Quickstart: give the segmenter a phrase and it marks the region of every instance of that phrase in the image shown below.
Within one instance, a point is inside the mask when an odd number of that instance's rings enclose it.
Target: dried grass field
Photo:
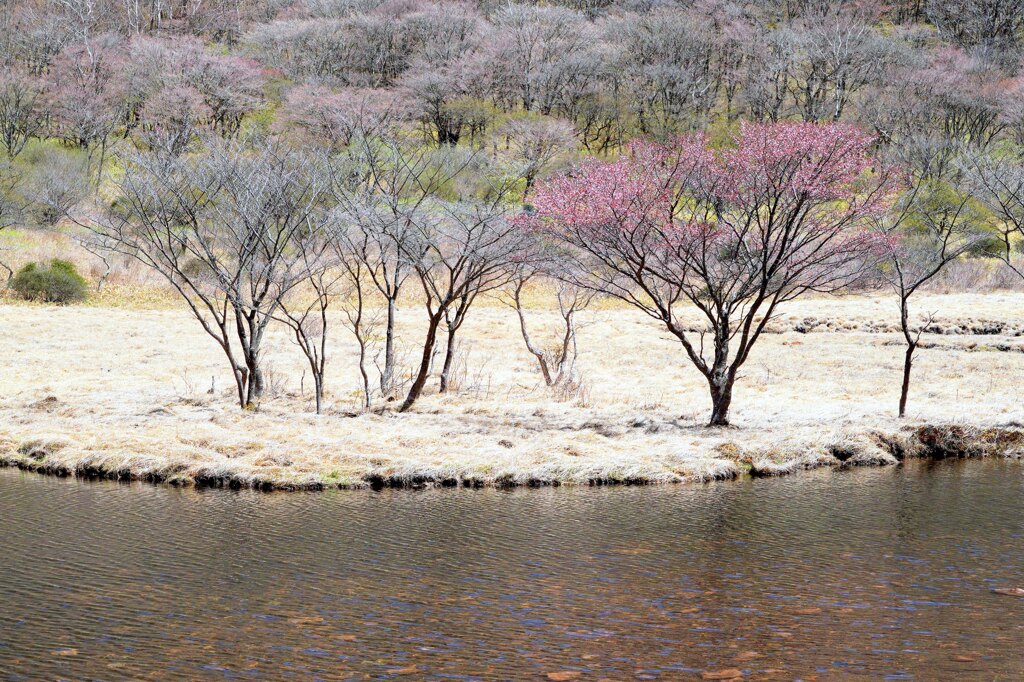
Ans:
[[[58,307],[9,302],[0,307],[5,352],[0,357],[0,458],[5,464],[58,473],[267,488],[392,485],[505,485],[554,483],[661,482],[730,478],[744,471],[779,473],[821,464],[891,463],[919,427],[928,424],[1005,431],[1024,421],[1018,392],[1024,371],[1024,293],[926,294],[916,302],[920,314],[934,313],[934,326],[916,360],[908,420],[895,419],[903,348],[896,332],[896,303],[885,296],[807,299],[789,305],[756,347],[736,387],[732,428],[706,429],[709,402],[705,379],[688,363],[681,347],[652,320],[630,310],[601,305],[582,313],[579,336],[581,388],[557,395],[545,386],[520,337],[514,311],[492,299],[471,312],[463,331],[456,393],[438,396],[434,379],[429,394],[409,413],[398,415],[390,404],[373,413],[359,413],[355,344],[339,321],[331,337],[326,413],[316,416],[301,355],[283,330],[274,330],[266,346],[271,391],[253,412],[239,410],[221,351],[184,309],[154,304],[160,295],[136,297],[143,305],[123,305],[117,284],[88,306]],[[407,365],[411,366],[422,329],[422,311],[412,301],[403,307],[398,325]],[[539,331],[558,317],[539,298],[530,320]]]

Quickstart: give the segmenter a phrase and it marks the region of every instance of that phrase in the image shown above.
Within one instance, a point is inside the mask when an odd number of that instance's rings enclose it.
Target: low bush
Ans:
[[[58,259],[52,259],[49,264],[30,263],[21,268],[10,282],[10,286],[22,299],[65,304],[79,302],[85,300],[88,292],[86,279],[79,274],[72,263]]]

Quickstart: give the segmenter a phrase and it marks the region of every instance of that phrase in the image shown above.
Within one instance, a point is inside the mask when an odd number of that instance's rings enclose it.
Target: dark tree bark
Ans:
[[[428,328],[423,347],[420,364],[412,384],[399,410],[401,412],[408,411],[421,395],[428,379],[430,371],[431,362],[437,337],[437,333],[444,316],[442,310],[429,315]]]

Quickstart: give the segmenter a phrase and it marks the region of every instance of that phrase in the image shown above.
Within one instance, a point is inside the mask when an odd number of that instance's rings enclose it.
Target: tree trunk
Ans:
[[[256,364],[252,364],[247,360],[249,380],[247,384],[246,401],[245,408],[250,408],[254,407],[256,400],[263,394],[264,382],[262,372]]]
[[[245,410],[247,403],[248,381],[248,371],[246,367],[235,364],[233,367],[233,375],[236,385],[237,394],[240,407]],[[231,358],[229,353],[229,359]]]
[[[263,395],[265,388],[265,379],[263,371],[260,366],[259,348],[253,346],[250,342],[250,346],[244,354],[248,380],[247,382],[246,401],[244,408],[252,408],[258,398]]]
[[[917,343],[909,343],[906,350],[904,362],[902,383],[898,415],[902,419],[905,415],[908,397],[913,359],[913,355],[916,349]]]
[[[363,339],[361,330],[358,337],[359,351],[359,369],[362,382],[363,396],[363,411],[369,411],[371,407],[371,395],[369,374],[366,369],[366,343]]]
[[[456,343],[455,341],[456,335],[456,330],[450,329],[448,333],[445,358],[440,378],[440,393],[447,393],[449,389],[449,381],[454,359]]]
[[[382,396],[386,400],[392,395],[394,388],[393,383],[395,359],[394,339],[395,335],[395,320],[397,312],[397,306],[394,298],[389,298],[387,312],[384,368],[381,373],[380,382]]]
[[[731,403],[734,378],[725,368],[716,368],[709,379],[710,390],[713,408],[709,426],[729,426],[729,411]]]
[[[904,417],[908,397],[913,357],[920,335],[919,331],[916,337],[912,335],[909,320],[909,308],[908,301],[910,293],[904,290],[901,294],[900,307],[900,314],[901,329],[907,345],[905,355],[900,399],[898,413],[899,418]]]
[[[436,341],[437,331],[444,314],[439,311],[430,318],[419,369],[406,397],[399,411],[404,412],[411,408],[415,401],[420,397],[429,375],[430,366]]]

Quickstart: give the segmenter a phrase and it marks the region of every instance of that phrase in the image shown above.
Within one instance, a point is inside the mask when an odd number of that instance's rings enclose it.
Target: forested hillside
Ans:
[[[35,138],[53,138],[89,153],[94,166],[118,143],[181,149],[204,130],[227,136],[254,129],[340,146],[358,123],[387,121],[419,136],[425,144],[487,145],[515,155],[557,157],[556,152],[614,153],[631,138],[705,129],[719,135],[740,120],[850,121],[871,131],[912,163],[942,166],[933,149],[950,141],[984,147],[998,140],[1024,142],[1024,82],[1020,77],[1024,6],[1013,0],[908,1],[894,2],[761,1],[502,3],[347,0],[227,0],[140,3],[132,0],[25,0],[4,4],[0,32],[3,73],[0,89],[0,145],[10,159],[20,156]]]

